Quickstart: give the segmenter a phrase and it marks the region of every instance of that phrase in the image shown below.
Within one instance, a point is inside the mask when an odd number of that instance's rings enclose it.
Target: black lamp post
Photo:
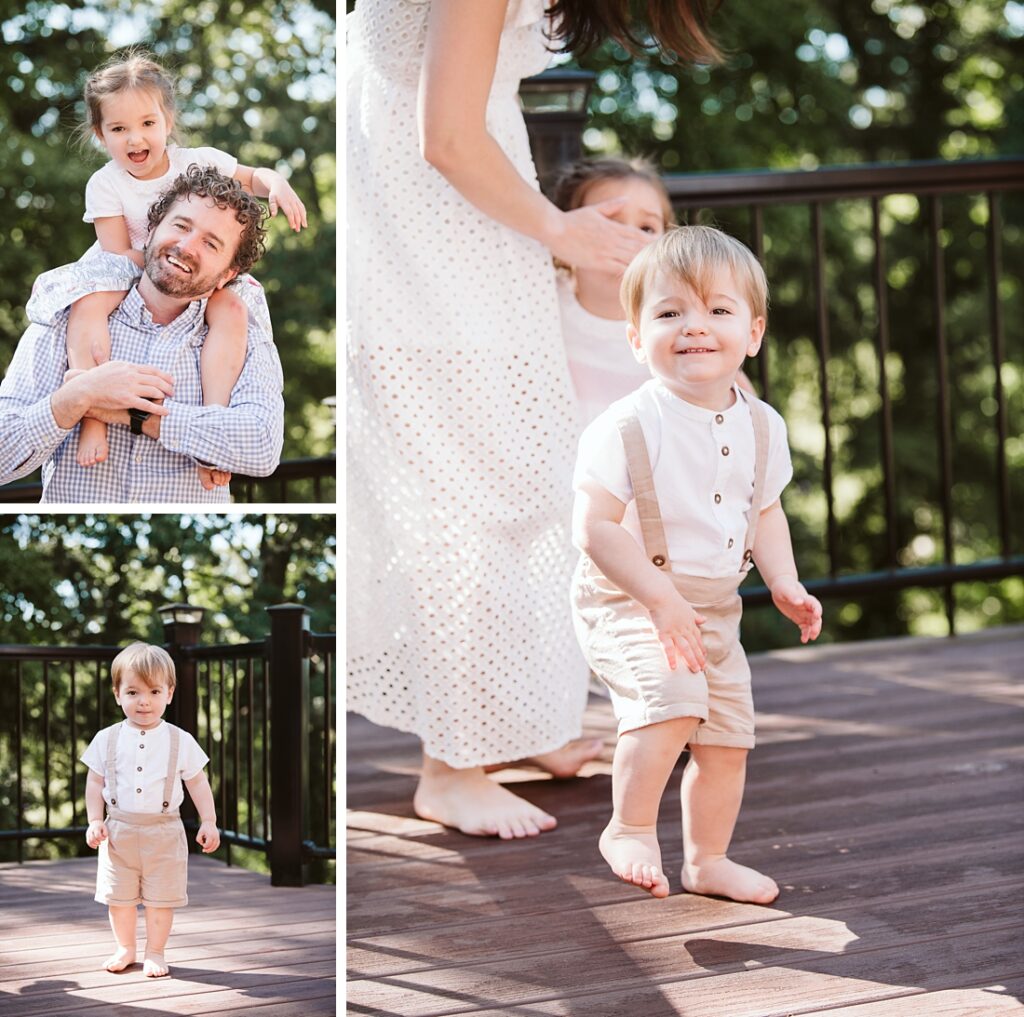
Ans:
[[[565,164],[579,159],[582,152],[581,135],[587,116],[588,97],[596,77],[592,72],[554,68],[522,81],[519,90],[533,156],[542,190],[548,192],[560,168]]]

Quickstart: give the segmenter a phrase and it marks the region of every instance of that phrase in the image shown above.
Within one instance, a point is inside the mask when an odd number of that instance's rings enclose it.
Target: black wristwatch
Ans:
[[[130,430],[133,435],[142,435],[142,424],[151,416],[150,412],[145,411],[135,408],[131,408],[128,410],[130,418]]]

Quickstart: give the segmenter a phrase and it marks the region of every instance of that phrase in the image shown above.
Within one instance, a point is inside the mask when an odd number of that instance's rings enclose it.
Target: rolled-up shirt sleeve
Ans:
[[[63,329],[31,325],[19,343],[7,373],[0,387],[0,485],[28,475],[48,460],[70,432],[60,427],[54,419],[50,398],[62,382],[66,363]]]

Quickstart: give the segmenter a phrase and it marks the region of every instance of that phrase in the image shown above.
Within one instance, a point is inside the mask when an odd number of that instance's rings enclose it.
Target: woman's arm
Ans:
[[[617,200],[564,213],[527,183],[486,129],[486,112],[508,0],[434,0],[430,7],[425,54],[419,86],[420,147],[425,160],[438,169],[460,194],[491,218],[546,245],[560,260],[572,266],[611,271],[623,270],[650,238],[639,230],[613,221],[607,217],[620,206]]]
[[[127,224],[123,215],[95,218],[94,225],[99,244],[104,251],[129,257],[141,268],[145,267],[143,252],[134,250],[131,245]]]

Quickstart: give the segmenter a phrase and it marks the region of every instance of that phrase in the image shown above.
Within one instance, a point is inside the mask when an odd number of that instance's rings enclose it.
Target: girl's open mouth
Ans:
[[[146,161],[149,154],[149,150],[144,150],[139,152],[129,152],[128,155],[129,159],[134,163],[140,164]]]

